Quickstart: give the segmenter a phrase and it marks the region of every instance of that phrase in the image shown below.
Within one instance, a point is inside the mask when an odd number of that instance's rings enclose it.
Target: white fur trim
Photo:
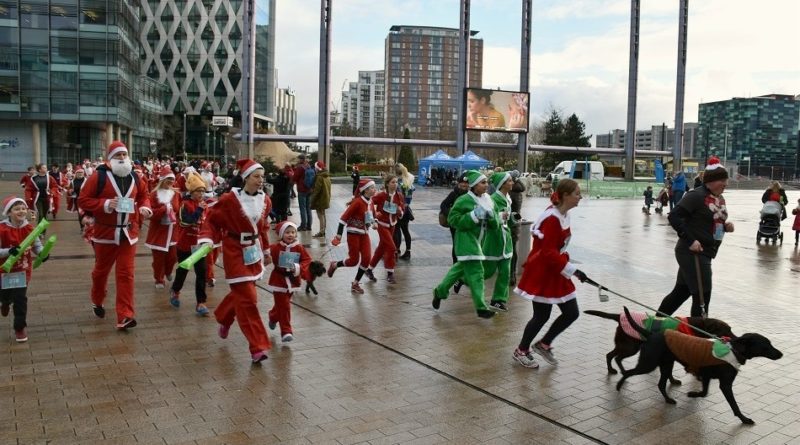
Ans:
[[[236,195],[239,200],[241,206],[244,214],[248,219],[255,226],[261,218],[265,207],[264,194],[261,192],[255,195],[248,195],[245,191],[238,192],[237,190]]]
[[[176,192],[172,189],[157,189],[157,198],[159,203],[164,204],[170,204]]]
[[[571,293],[561,297],[554,298],[550,298],[542,296],[532,295],[521,289],[518,287],[514,289],[514,293],[526,300],[535,302],[553,304],[557,304],[566,302],[574,299],[577,297],[577,293],[574,291]]]
[[[26,205],[27,208],[27,206],[26,202],[22,199],[17,197],[10,200],[10,202],[5,205],[3,211],[3,215],[7,215],[12,207],[17,203],[21,203]]]
[[[123,145],[123,146],[116,147],[111,151],[108,153],[107,158],[108,160],[112,159],[115,155],[121,152],[129,153],[127,147]]]
[[[561,275],[568,279],[572,277],[577,269],[577,266],[569,262],[568,262],[565,266],[560,273],[561,273]]]
[[[360,187],[359,188],[359,192],[363,192],[364,191],[370,187],[374,187],[376,185],[374,181],[370,180],[364,185]]]
[[[263,169],[263,167],[261,164],[254,162],[253,165],[252,165],[240,173],[240,175],[243,179],[246,178],[256,170],[259,169]]]

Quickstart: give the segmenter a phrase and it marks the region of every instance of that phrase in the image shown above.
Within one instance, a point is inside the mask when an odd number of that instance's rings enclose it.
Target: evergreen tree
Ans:
[[[590,147],[591,145],[590,140],[593,135],[584,135],[585,125],[574,113],[567,119],[563,129],[563,135],[564,145],[580,147]]]
[[[410,171],[416,171],[417,166],[413,149],[408,145],[401,145],[400,152],[398,157],[397,162],[403,164]],[[403,139],[411,139],[409,127],[405,127],[403,134]]]
[[[578,147],[591,147],[590,143],[591,135],[584,135],[585,125],[574,113],[565,120],[559,111],[555,109],[551,109],[550,115],[544,124],[544,144],[548,145]],[[568,160],[573,160],[576,158],[575,154],[569,153],[547,152],[542,155],[541,163],[545,171],[551,171],[558,163]]]

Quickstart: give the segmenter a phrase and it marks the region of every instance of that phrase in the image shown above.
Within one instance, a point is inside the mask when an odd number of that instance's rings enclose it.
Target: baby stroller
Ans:
[[[782,245],[783,238],[783,234],[780,227],[782,208],[781,204],[775,201],[767,201],[763,206],[760,215],[760,220],[757,235],[757,243],[760,242],[761,238],[764,238],[767,244],[771,238],[773,244],[775,244],[779,238]]]

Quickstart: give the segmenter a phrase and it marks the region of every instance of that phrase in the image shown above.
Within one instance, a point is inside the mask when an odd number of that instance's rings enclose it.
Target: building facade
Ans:
[[[140,113],[140,74],[139,49],[136,37],[140,26],[136,2],[125,0],[0,0],[0,142],[0,168],[9,171],[24,171],[27,166],[40,162],[63,164],[103,155],[105,147],[112,139],[123,139],[132,149],[147,150],[153,137],[160,137],[156,119],[144,119],[151,113],[161,113],[158,105],[144,113]],[[150,95],[158,95],[160,90],[156,89]]]
[[[739,173],[756,175],[780,179],[789,179],[797,177],[797,158],[800,151],[798,136],[800,129],[800,98],[791,95],[771,94],[763,96],[748,98],[734,98],[729,100],[700,104],[698,136],[703,157],[715,155],[724,161],[728,160],[728,168],[738,168]]]
[[[348,91],[342,92],[342,118],[347,121],[349,125],[359,130],[359,135],[373,137],[384,137],[385,111],[385,79],[383,70],[376,71],[358,71],[358,82],[350,82]]]
[[[636,150],[646,150],[669,151],[673,149],[675,137],[675,129],[667,127],[663,125],[653,126],[648,130],[636,130],[635,143],[634,145]],[[626,131],[621,129],[616,129],[604,134],[597,134],[596,139],[595,146],[599,148],[625,148]],[[697,139],[697,123],[684,123],[683,148],[683,158],[694,158]]]
[[[287,135],[297,135],[297,116],[295,90],[287,88],[277,88],[275,96],[276,107],[275,116],[275,129],[278,134]]]
[[[426,139],[444,139],[455,140],[455,132],[462,124],[457,122],[459,93],[458,76],[459,29],[419,26],[392,26],[385,40],[385,94],[386,98],[384,132],[389,137],[402,137],[404,128],[409,127],[413,138]],[[472,38],[470,42],[469,67],[469,87],[482,87],[483,40]],[[476,35],[478,31],[472,31],[470,35]]]

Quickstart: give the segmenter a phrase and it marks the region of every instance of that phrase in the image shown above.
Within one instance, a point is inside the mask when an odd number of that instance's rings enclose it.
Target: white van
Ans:
[[[564,161],[558,164],[550,175],[554,179],[558,179],[566,177],[577,179],[586,179],[587,170],[591,173],[591,180],[604,180],[604,168],[602,162],[598,161]]]

